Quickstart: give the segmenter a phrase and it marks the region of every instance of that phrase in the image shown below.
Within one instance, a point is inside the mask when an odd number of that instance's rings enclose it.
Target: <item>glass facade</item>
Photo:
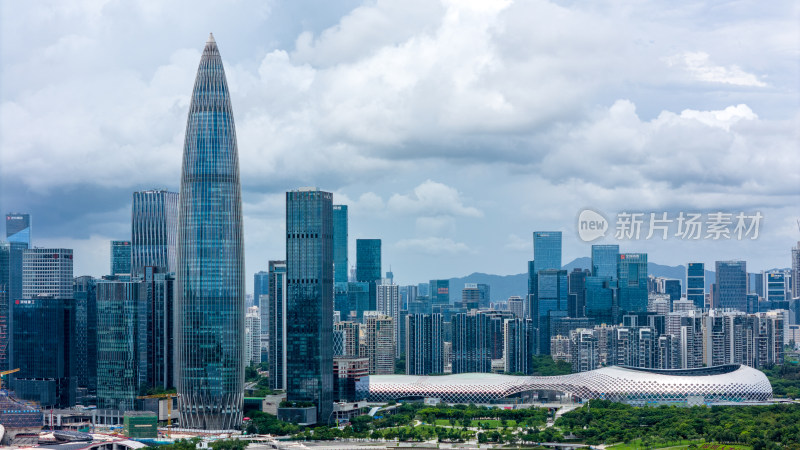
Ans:
[[[175,279],[173,274],[158,273],[156,267],[146,266],[144,270],[143,285],[143,301],[139,303],[139,361],[141,374],[145,384],[149,387],[171,388],[175,386],[174,373],[174,285]]]
[[[13,242],[24,243],[27,248],[31,248],[31,219],[29,214],[17,213],[8,213],[6,216],[6,236],[8,242]]]
[[[135,409],[136,401],[140,386],[144,384],[145,376],[140,369],[140,349],[138,344],[142,341],[139,328],[139,305],[145,302],[144,284],[139,282],[103,280],[97,283],[97,406],[102,409],[116,409],[124,411]]]
[[[175,306],[175,340],[178,370],[176,382],[181,426],[189,428],[215,430],[239,429],[243,416],[245,287],[243,235],[238,153],[232,107],[221,57],[214,39],[210,36],[202,55],[195,82],[188,115],[183,156],[179,204]]]
[[[287,400],[313,402],[317,408],[318,423],[329,423],[333,410],[333,357],[332,340],[333,318],[333,243],[332,194],[313,188],[306,188],[287,192],[286,199],[287,305],[286,311],[287,361]]]
[[[131,241],[111,240],[111,247],[110,274],[115,276],[122,275],[131,275]]]
[[[583,270],[576,268],[568,275],[569,294],[568,305],[568,317],[585,317],[585,312],[586,300],[585,291],[586,279],[591,273],[587,270]]]
[[[73,249],[53,248],[35,248],[22,251],[22,298],[32,298],[37,295],[51,295],[55,298],[62,299],[71,299],[73,295]]]
[[[75,277],[74,288],[74,294],[76,313],[76,371],[78,387],[86,387],[89,393],[96,393],[97,385],[97,309],[96,280],[90,276]]]
[[[369,303],[368,310],[373,311],[377,309],[377,283],[380,281],[382,273],[381,268],[381,239],[358,239],[356,242],[356,281],[369,283]]]
[[[13,389],[20,398],[37,402],[43,407],[67,408],[75,405],[77,381],[75,373],[75,308],[73,299],[59,299],[47,294],[33,298],[13,300],[14,344],[12,366],[20,369],[12,383]]]
[[[348,259],[348,205],[333,205],[333,231],[334,235],[333,239],[334,281],[338,283],[348,282],[348,277],[349,266]]]
[[[490,323],[491,319],[488,315],[480,314],[459,313],[453,316],[451,321],[452,341],[452,374],[478,372],[487,373],[491,372],[491,344]]]
[[[143,277],[144,267],[151,266],[156,268],[158,273],[174,273],[176,269],[176,252],[179,193],[162,190],[147,190],[133,193],[132,206],[131,275],[135,277]]]
[[[585,281],[586,297],[586,317],[594,319],[597,324],[613,324],[617,315],[614,306],[614,292],[612,288],[613,282],[611,277],[602,277],[588,276]]]
[[[746,296],[747,280],[746,261],[716,261],[716,287],[714,291],[714,308],[729,308],[747,312],[747,301]]]
[[[534,259],[534,274],[542,270],[553,269],[560,270],[562,257],[562,233],[559,231],[538,231],[533,233]]]
[[[261,306],[261,301],[260,297],[263,295],[268,295],[269,289],[269,272],[263,271],[259,271],[254,274],[254,287],[253,302],[254,306]]]
[[[702,310],[705,306],[705,272],[704,263],[691,262],[687,264],[687,300],[692,301],[697,309]]]
[[[424,315],[420,314],[409,314],[405,318],[406,375],[427,375],[444,373],[443,342],[443,319],[441,314]]]
[[[358,322],[363,323],[364,312],[373,310],[375,309],[370,309],[370,284],[365,282],[348,282],[346,290],[349,306],[351,311],[355,311],[355,320]]]
[[[450,304],[450,295],[449,290],[450,284],[449,280],[430,280],[429,285],[430,298],[430,302],[432,305],[441,304]]]
[[[620,314],[631,312],[642,312],[647,310],[648,296],[648,276],[647,253],[624,253],[619,255],[617,271],[619,307]]]
[[[592,245],[591,252],[591,265],[592,263],[591,275],[595,277],[608,277],[616,281],[617,273],[617,263],[619,252],[619,245]]]
[[[538,341],[539,345],[539,354],[550,354],[551,323],[556,319],[567,316],[568,302],[568,278],[566,270],[549,269],[540,271],[537,275],[538,280],[537,291],[535,297],[533,320],[539,331]]]
[[[286,352],[287,348],[286,333],[287,284],[286,275],[286,261],[269,261],[268,284],[267,290],[268,298],[268,312],[269,359],[270,387],[275,390],[286,390]]]

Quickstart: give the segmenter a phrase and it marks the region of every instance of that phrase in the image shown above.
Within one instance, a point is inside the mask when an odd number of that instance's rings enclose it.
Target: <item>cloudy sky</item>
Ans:
[[[576,232],[578,212],[588,207],[606,216],[612,229],[599,243],[619,243],[624,251],[648,251],[651,261],[678,265],[690,260],[747,259],[750,271],[790,265],[790,249],[800,238],[800,4],[792,0],[711,2],[582,1],[264,1],[58,0],[35,2],[3,0],[0,22],[0,210],[31,212],[35,245],[75,248],[75,275],[108,273],[109,240],[129,238],[131,192],[154,187],[178,188],[185,123],[194,76],[208,32],[214,32],[226,69],[236,119],[244,198],[246,265],[251,290],[253,272],[266,269],[268,259],[284,259],[284,191],[302,186],[316,186],[335,193],[335,202],[350,205],[351,264],[355,263],[355,238],[383,238],[383,263],[402,284],[479,272],[521,274],[532,257],[532,230],[562,230],[565,263],[590,251]],[[681,212],[763,214],[758,239],[656,239],[614,240],[618,212],[666,212],[671,219]]]

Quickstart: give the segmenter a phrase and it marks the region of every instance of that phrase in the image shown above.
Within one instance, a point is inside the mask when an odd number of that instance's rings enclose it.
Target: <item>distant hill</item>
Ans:
[[[450,292],[451,302],[461,301],[461,291],[465,283],[481,283],[488,284],[491,289],[491,301],[499,301],[504,300],[511,296],[518,296],[523,297],[527,294],[528,274],[524,273],[513,275],[496,275],[475,272],[464,277],[450,279]],[[648,274],[653,276],[680,279],[682,287],[685,291],[686,281],[686,267],[682,265],[669,266],[648,262]],[[591,265],[591,257],[579,257],[561,267],[566,270],[571,271],[576,268],[589,269]],[[709,290],[711,284],[715,282],[715,271],[705,270],[705,290]]]

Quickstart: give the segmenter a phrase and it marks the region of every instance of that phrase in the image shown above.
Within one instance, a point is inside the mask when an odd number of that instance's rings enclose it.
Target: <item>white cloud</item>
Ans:
[[[727,67],[716,65],[711,61],[708,53],[702,52],[686,52],[681,54],[666,58],[667,63],[671,66],[679,65],[685,68],[695,79],[706,82],[730,84],[739,86],[760,87],[766,87],[767,84],[759,80],[757,76],[746,72],[737,65],[732,65]]]
[[[451,255],[471,252],[470,248],[464,243],[455,241],[449,238],[428,237],[430,238],[407,239],[399,241],[394,245],[398,249],[415,253],[430,255],[437,255],[446,254]]]
[[[474,207],[464,205],[462,198],[457,190],[447,185],[430,180],[426,181],[414,188],[413,193],[407,195],[395,194],[389,199],[388,204],[389,209],[399,213],[406,213],[428,217],[447,216],[470,217],[482,217],[483,213]]]

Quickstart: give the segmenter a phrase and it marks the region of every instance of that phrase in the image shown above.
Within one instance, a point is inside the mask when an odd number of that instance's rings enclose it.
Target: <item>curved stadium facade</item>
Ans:
[[[477,373],[437,376],[373,375],[369,376],[368,400],[378,402],[417,398],[437,398],[446,403],[497,403],[513,397],[531,397],[534,392],[552,391],[565,394],[575,400],[603,399],[632,404],[698,404],[766,401],[772,397],[772,389],[767,377],[761,372],[745,365],[724,365],[707,368],[671,370],[647,369],[614,366],[601,368],[596,370],[568,375],[543,377]]]

